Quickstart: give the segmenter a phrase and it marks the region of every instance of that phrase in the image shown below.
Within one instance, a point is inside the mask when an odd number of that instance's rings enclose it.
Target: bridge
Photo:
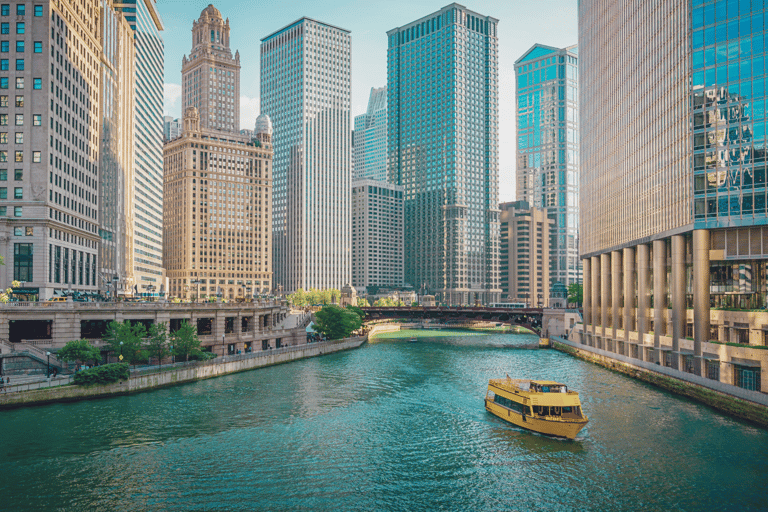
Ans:
[[[540,334],[544,312],[542,308],[496,308],[469,306],[459,307],[432,307],[422,306],[414,307],[403,306],[399,307],[366,307],[362,308],[367,314],[366,320],[402,319],[414,321],[423,320],[439,320],[445,323],[486,322],[493,322],[519,326]]]

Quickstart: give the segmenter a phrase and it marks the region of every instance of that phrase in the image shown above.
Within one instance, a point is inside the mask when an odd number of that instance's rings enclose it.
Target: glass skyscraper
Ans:
[[[581,282],[581,267],[578,249],[578,204],[579,188],[578,147],[579,142],[578,117],[578,57],[576,45],[562,49],[536,44],[515,62],[516,83],[517,157],[517,197],[534,207],[544,209],[555,224],[551,232],[550,279],[567,285]]]
[[[367,179],[381,181],[387,181],[387,87],[372,88],[369,99],[367,113],[354,117],[354,128],[353,157],[354,165],[353,180],[360,180]]]
[[[760,379],[761,369],[768,368],[768,355],[750,346],[767,346],[768,304],[768,210],[766,205],[765,108],[766,7],[761,0],[635,0],[619,4],[603,0],[581,0],[579,8],[579,36],[581,84],[581,246],[584,268],[584,343],[750,390],[768,392],[768,385]]]
[[[435,13],[388,32],[388,180],[404,187],[405,282],[421,293],[435,294],[439,302],[451,304],[491,303],[499,300],[498,119],[498,60],[497,19],[471,11],[457,4],[452,4]]]
[[[141,294],[151,293],[155,295],[165,291],[165,274],[162,261],[163,246],[162,235],[163,227],[163,94],[164,72],[164,43],[160,34],[164,28],[156,7],[156,0],[124,0],[115,6],[121,10],[134,31],[135,51],[135,103],[134,107],[135,133],[135,145],[133,179],[133,276],[120,284],[128,293]]]
[[[285,292],[311,288],[341,288],[351,282],[351,234],[350,215],[351,193],[351,80],[350,65],[351,37],[349,31],[308,18],[301,19],[263,38],[261,44],[261,111],[270,117],[273,123],[274,167],[272,222],[274,283]]]

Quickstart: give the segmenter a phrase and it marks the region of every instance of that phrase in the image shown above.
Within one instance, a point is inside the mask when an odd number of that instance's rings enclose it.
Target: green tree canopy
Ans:
[[[287,298],[294,307],[300,307],[298,308],[305,307],[308,303],[308,297],[307,293],[302,289],[304,288],[299,288],[295,293],[287,295]]]
[[[335,305],[327,305],[315,314],[316,321],[314,326],[315,330],[322,333],[328,338],[332,340],[336,340],[348,337],[351,333],[362,325],[362,321],[360,317],[357,313]]]
[[[85,339],[80,339],[67,342],[56,354],[56,357],[64,361],[69,361],[81,363],[91,361],[97,361],[101,360],[101,355],[100,350]]]
[[[199,340],[196,327],[186,321],[181,323],[181,325],[177,331],[171,336],[173,347],[173,352],[178,358],[183,356],[185,361],[189,361],[189,356],[200,352],[200,340]]]
[[[123,361],[135,366],[140,362],[145,362],[148,358],[148,353],[145,349],[144,339],[147,335],[146,329],[142,323],[132,324],[127,320],[121,323],[113,321],[108,324],[106,334],[103,339],[109,346],[115,356],[123,355]]]
[[[168,332],[166,323],[152,323],[148,332],[147,349],[151,355],[158,358],[158,364],[161,364],[162,359],[170,355],[168,343]]]
[[[581,306],[583,301],[583,285],[577,283],[573,283],[568,286],[568,295],[567,299],[569,303],[574,303]]]
[[[329,290],[328,290],[330,294],[331,298],[331,302],[335,304],[338,304],[341,296],[341,293],[339,289],[333,288]]]
[[[351,305],[347,305],[349,306],[346,306],[346,309],[355,313],[360,317],[361,321],[365,319],[366,314],[360,307]]]
[[[363,308],[361,307],[370,307],[370,304],[368,300],[364,298],[358,298],[357,301],[357,307]]]

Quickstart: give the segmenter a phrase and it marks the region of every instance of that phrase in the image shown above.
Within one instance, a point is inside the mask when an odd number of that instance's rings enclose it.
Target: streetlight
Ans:
[[[119,277],[115,275],[112,278],[114,289],[113,303],[114,302],[116,302],[117,296],[117,284],[119,280]]]
[[[222,356],[226,355],[225,354],[225,334],[222,334]]]
[[[175,355],[173,351],[173,345],[170,345],[170,349],[172,358],[172,364],[175,364]]]
[[[120,341],[120,354],[119,361],[123,362],[121,361],[123,360],[122,351],[123,341]]]
[[[48,351],[46,352],[47,358],[47,378],[50,378],[50,357],[51,353]]]

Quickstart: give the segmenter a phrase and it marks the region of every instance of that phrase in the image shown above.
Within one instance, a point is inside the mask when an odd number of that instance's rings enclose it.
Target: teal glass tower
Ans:
[[[422,294],[434,294],[439,303],[458,304],[490,303],[499,301],[498,118],[498,58],[497,19],[470,11],[459,4],[450,4],[437,12],[387,32],[388,38],[388,182],[404,186],[404,280]]]
[[[579,185],[578,146],[579,142],[578,117],[578,54],[576,45],[562,49],[536,44],[515,62],[516,87],[517,153],[517,197],[534,207],[544,209],[555,224],[551,231],[550,252],[550,280],[568,285],[581,282],[581,267],[578,249],[578,213]]]

